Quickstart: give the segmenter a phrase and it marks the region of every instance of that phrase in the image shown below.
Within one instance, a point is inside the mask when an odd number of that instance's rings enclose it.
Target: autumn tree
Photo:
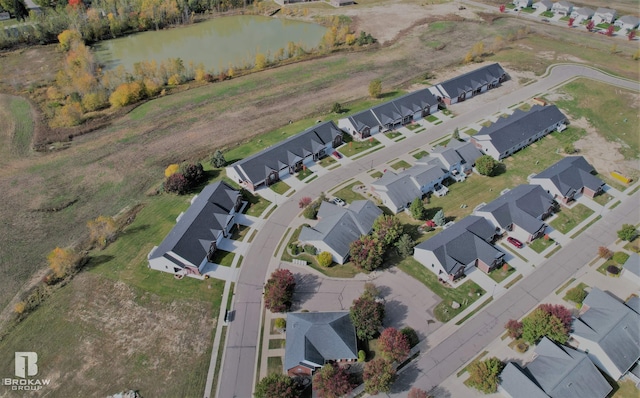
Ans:
[[[611,250],[604,246],[600,246],[598,249],[598,253],[599,257],[604,259],[607,260],[609,259],[613,256],[613,252]]]
[[[388,247],[397,241],[403,231],[403,226],[400,221],[396,216],[382,214],[374,220],[372,231],[373,229],[373,234],[384,247]]]
[[[176,163],[168,165],[164,172],[165,178],[169,177],[174,174],[178,172],[180,168],[179,164]]]
[[[437,226],[443,226],[446,222],[446,220],[443,209],[441,209],[437,211],[433,218],[433,220]]]
[[[382,256],[384,252],[384,248],[380,243],[377,238],[370,235],[364,235],[350,244],[350,257],[351,261],[356,267],[370,271],[377,269],[382,263]]]
[[[302,197],[299,201],[299,208],[303,209],[310,205],[312,203],[312,199],[309,197]]]
[[[464,63],[477,62],[478,62],[482,61],[482,57],[484,54],[484,43],[481,41],[477,42],[476,42],[466,55],[464,59]]]
[[[63,31],[58,35],[59,47],[62,51],[68,51],[76,44],[82,41],[82,36],[80,32],[74,29],[68,29]]]
[[[225,166],[227,162],[222,151],[218,150],[217,149],[211,158],[210,163],[213,166],[217,168],[221,168]]]
[[[290,377],[280,373],[274,373],[260,380],[256,386],[254,394],[254,398],[297,398],[301,395],[294,382]]]
[[[410,347],[407,337],[400,331],[392,327],[390,327],[383,330],[378,340],[378,346],[384,356],[392,361],[401,362],[408,358]]]
[[[496,393],[497,391],[499,380],[499,376],[506,365],[496,357],[493,357],[483,361],[475,361],[470,364],[468,371],[470,376],[468,382],[470,386],[486,394]]]
[[[541,304],[537,307],[554,316],[560,320],[564,327],[567,333],[570,331],[573,320],[572,312],[566,307],[562,305],[544,303],[546,304]]]
[[[504,13],[506,9],[506,6],[503,4],[502,3],[499,7],[499,9],[500,13]]]
[[[633,41],[636,35],[636,30],[630,30],[627,36],[629,41]]]
[[[631,241],[636,237],[637,233],[636,227],[630,224],[623,224],[620,230],[617,231],[617,234],[620,239],[627,241]]]
[[[317,260],[319,265],[323,267],[329,267],[332,263],[333,261],[331,253],[327,251],[323,251],[317,255]]]
[[[592,31],[594,29],[595,25],[594,21],[591,20],[587,23],[586,28],[588,31]]]
[[[267,60],[265,55],[261,53],[257,53],[255,57],[255,64],[254,68],[257,70],[261,70],[267,67]]]
[[[416,387],[412,387],[409,391],[407,397],[408,398],[429,398],[427,392]]]
[[[375,98],[379,98],[381,94],[382,90],[382,83],[380,79],[374,79],[369,83],[369,87],[368,89],[370,97]]]
[[[491,46],[491,52],[495,54],[496,53],[500,51],[504,46],[504,40],[502,36],[496,36]]]
[[[291,271],[284,269],[278,269],[272,273],[269,279],[265,285],[264,298],[266,308],[273,312],[285,312],[289,310],[295,288],[295,279]]]
[[[569,18],[568,22],[568,26],[571,27],[573,27],[574,21],[575,23],[575,19],[573,18]]]
[[[613,25],[609,25],[605,33],[605,35],[610,37],[613,36],[615,30],[615,26]]]
[[[568,330],[560,319],[539,307],[523,319],[522,324],[522,338],[526,341],[532,344],[536,344],[541,338],[545,336],[552,340],[562,344],[568,340]]]
[[[90,236],[91,242],[101,248],[105,248],[110,243],[114,241],[117,231],[117,225],[113,217],[100,216],[95,219],[87,222],[87,226],[90,232]]]
[[[410,235],[405,233],[406,234],[402,234],[395,244],[396,249],[397,248],[398,252],[401,257],[407,257],[412,255],[415,244],[414,240],[412,239]]]
[[[577,286],[573,288],[568,290],[566,294],[566,298],[571,301],[576,302],[574,303],[580,304],[583,302],[587,295],[586,291],[580,286]]]
[[[389,392],[391,385],[395,379],[396,372],[391,362],[382,358],[377,358],[367,363],[366,363],[363,375],[365,392],[372,395],[375,395],[381,392]]]
[[[385,311],[384,304],[371,295],[366,292],[358,298],[354,300],[353,304],[350,309],[350,317],[354,326],[356,329],[356,334],[360,340],[369,340],[378,333],[378,329],[382,326]]]
[[[353,390],[353,386],[350,381],[348,373],[341,367],[334,363],[328,363],[315,373],[312,384],[314,389],[317,393],[318,397],[323,398],[337,398],[348,395]]]
[[[189,188],[189,183],[185,177],[185,176],[178,172],[168,177],[165,181],[163,185],[165,192],[178,194],[179,195],[185,194]]]
[[[109,102],[113,108],[117,108],[121,107],[137,102],[143,98],[145,92],[144,87],[141,82],[135,81],[134,82],[124,83],[120,84],[111,94],[109,98]]]
[[[82,257],[69,248],[63,248],[57,247],[49,253],[47,259],[50,268],[54,273],[57,278],[62,278],[74,270]]]
[[[181,165],[180,169],[180,173],[184,176],[187,181],[188,185],[188,189],[192,189],[199,184],[203,182],[206,178],[203,167],[201,163],[197,162],[198,163],[185,163]]]
[[[510,319],[505,325],[505,329],[506,329],[510,338],[516,339],[520,338],[522,334],[522,326],[523,328],[522,322],[518,322],[520,321],[514,319]]]
[[[421,199],[422,198],[416,197],[412,202],[409,209],[411,214],[414,219],[419,220],[424,220],[426,217],[427,212]]]
[[[476,169],[481,175],[490,176],[494,176],[498,169],[499,163],[492,157],[488,155],[484,155],[476,160],[476,166],[475,164]]]

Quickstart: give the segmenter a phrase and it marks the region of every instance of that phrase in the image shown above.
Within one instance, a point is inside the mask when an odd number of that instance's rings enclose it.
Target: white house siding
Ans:
[[[630,271],[624,268],[621,275],[627,279],[634,283],[638,286],[640,286],[640,276],[637,275]]]
[[[414,251],[414,258],[419,262],[427,269],[433,273],[440,278],[445,279],[449,279],[447,273],[442,266],[436,257],[433,252],[416,248]]]
[[[343,130],[347,132],[351,135],[352,135],[357,132],[355,127],[348,118],[342,118],[344,119],[339,119],[338,123],[338,127]]]
[[[323,252],[325,251],[331,253],[333,261],[339,264],[344,264],[344,263],[346,259],[344,258],[336,252],[324,242],[322,241],[315,240],[311,241],[303,242],[312,245],[318,250],[318,254],[319,252]]]
[[[619,380],[622,376],[622,374],[600,347],[600,346],[595,343],[580,336],[572,335],[572,336],[578,343],[578,348],[583,351],[587,352],[589,358],[597,367],[604,371],[615,380]]]

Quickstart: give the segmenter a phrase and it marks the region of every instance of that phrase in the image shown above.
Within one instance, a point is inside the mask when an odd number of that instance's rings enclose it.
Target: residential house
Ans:
[[[338,126],[343,130],[350,134],[355,138],[361,140],[369,137],[380,132],[394,129],[420,119],[430,114],[437,112],[438,106],[438,102],[433,94],[428,89],[424,89],[413,92],[342,119],[338,120]]]
[[[637,28],[640,23],[640,18],[630,15],[626,15],[617,19],[614,23],[615,26],[619,27],[621,32],[626,33],[633,30]]]
[[[632,253],[627,260],[623,265],[622,276],[626,278],[640,286],[640,255],[637,253]]]
[[[542,221],[552,215],[557,205],[552,196],[539,185],[526,185],[522,184],[502,194],[496,199],[488,204],[476,208],[473,215],[485,217],[493,226],[498,235],[507,232],[512,236],[524,242],[530,242],[544,234],[547,225]]]
[[[298,238],[302,243],[313,245],[319,252],[326,251],[331,252],[333,261],[343,265],[349,257],[350,244],[361,236],[370,233],[375,219],[384,213],[374,203],[368,200],[353,201],[348,207],[341,207],[326,201],[321,204],[317,216],[319,220],[314,227],[303,227]]]
[[[564,16],[571,15],[572,12],[574,7],[573,4],[568,1],[564,0],[560,0],[562,1],[555,2],[552,7],[551,11],[557,14],[564,15]]]
[[[235,216],[242,206],[242,198],[240,193],[224,182],[218,182],[205,187],[200,194],[194,197],[189,208],[178,217],[176,224],[159,246],[154,247],[148,255],[148,262],[149,268],[170,273],[181,276],[188,275],[201,275],[204,267],[212,261],[212,257],[223,239],[228,237],[235,223]]]
[[[456,77],[428,88],[438,100],[445,104],[454,104],[471,98],[488,90],[496,87],[509,78],[504,70],[497,62],[480,68]]]
[[[339,7],[344,6],[356,4],[354,0],[331,0],[330,3],[335,7]]]
[[[596,9],[592,19],[596,25],[605,23],[610,24],[615,20],[616,16],[616,10],[608,8],[600,7]]]
[[[523,367],[513,362],[508,362],[500,375],[499,392],[510,398],[605,398],[612,391],[612,387],[594,365],[585,353],[566,346],[556,344],[544,336],[535,348],[534,359]]]
[[[415,198],[420,198],[425,194],[432,192],[436,194],[445,193],[449,190],[441,185],[444,180],[450,177],[460,181],[465,179],[465,173],[469,173],[477,159],[482,156],[481,152],[470,143],[453,140],[446,146],[436,146],[431,154],[416,161],[416,165],[398,174],[388,171],[379,179],[370,185],[372,192],[378,196],[384,205],[395,213],[407,208]]]
[[[595,176],[595,169],[581,156],[570,156],[562,159],[553,165],[529,179],[529,183],[539,185],[553,195],[556,200],[560,200],[565,204],[575,199],[575,194],[583,194],[588,197],[592,198],[601,193],[605,185],[603,181]]]
[[[280,180],[283,176],[295,173],[303,169],[303,164],[318,160],[331,153],[332,149],[343,144],[343,133],[333,122],[329,121],[318,124],[304,131],[247,158],[241,160],[226,168],[227,176],[245,188],[254,191],[262,186],[268,186]]]
[[[429,270],[437,275],[439,279],[453,281],[465,276],[465,272],[475,267],[487,273],[503,264],[504,253],[497,249],[492,243],[496,235],[495,229],[485,218],[474,216],[468,216],[460,221],[445,229],[433,237],[421,243],[414,248],[414,258]]]
[[[513,0],[513,5],[517,8],[524,8],[531,7],[532,3],[532,0]]]
[[[315,312],[287,313],[286,343],[284,363],[284,371],[290,376],[310,376],[318,369],[328,363],[346,364],[357,361],[358,355],[356,332],[347,310],[339,312]]]
[[[570,17],[574,19],[574,25],[576,25],[593,17],[593,16],[595,12],[593,9],[586,7],[580,7],[582,8],[574,9],[574,10],[570,15]]]
[[[535,2],[532,7],[533,8],[539,10],[545,11],[549,11],[552,10],[553,4],[554,3],[550,0],[542,0]]]
[[[513,114],[506,118],[500,118],[488,127],[484,127],[469,140],[481,151],[497,160],[505,158],[536,141],[555,130],[563,131],[568,118],[554,105],[549,106],[534,105],[529,111],[515,110]]]
[[[587,352],[590,359],[601,369],[614,379],[618,380],[628,372],[640,358],[640,314],[617,299],[595,287],[593,287],[583,302],[580,314],[573,322],[571,336],[578,348]]]

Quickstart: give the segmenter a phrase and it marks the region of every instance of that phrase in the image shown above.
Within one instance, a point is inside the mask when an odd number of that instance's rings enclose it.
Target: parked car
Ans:
[[[337,159],[341,159],[342,157],[342,155],[337,151],[333,151],[332,156],[336,158]]]
[[[337,197],[336,196],[333,200],[333,203],[339,206],[344,207],[346,205],[345,201]]]
[[[545,18],[543,18],[542,21],[545,22],[550,22],[549,19]]]
[[[515,238],[511,237],[507,237],[507,241],[513,245],[514,246],[518,248],[522,248],[524,246],[522,242],[521,242]]]

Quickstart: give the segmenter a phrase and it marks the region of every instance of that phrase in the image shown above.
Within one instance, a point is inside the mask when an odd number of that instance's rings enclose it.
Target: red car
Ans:
[[[507,241],[513,245],[518,248],[522,248],[524,246],[523,243],[516,239],[512,237],[507,237]]]
[[[331,154],[337,159],[341,159],[342,157],[342,155],[337,151],[335,151]]]

